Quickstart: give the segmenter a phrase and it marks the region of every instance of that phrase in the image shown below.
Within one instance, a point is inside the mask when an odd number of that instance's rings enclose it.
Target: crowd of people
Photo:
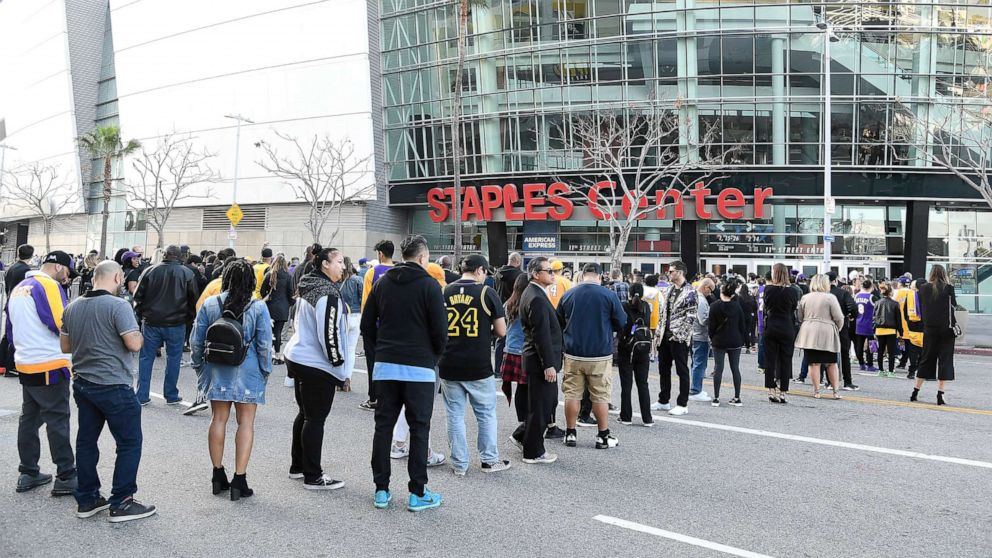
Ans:
[[[138,247],[119,250],[113,259],[81,258],[57,250],[38,258],[28,244],[18,248],[18,260],[6,272],[6,332],[0,347],[0,362],[9,377],[20,377],[23,401],[17,440],[20,462],[17,492],[26,492],[54,481],[41,471],[39,429],[44,423],[56,472],[52,495],[74,495],[81,519],[108,510],[111,523],[153,516],[156,507],[134,500],[142,443],[141,408],[151,402],[152,366],[164,347],[165,365],[162,396],[168,406],[184,402],[178,386],[185,351],[197,381],[197,392],[185,415],[211,410],[207,435],[213,495],[226,493],[233,502],[254,495],[247,481],[257,407],[264,404],[273,368],[284,365],[298,410],[292,426],[287,475],[308,490],[336,490],[345,484],[324,471],[321,456],[326,421],[337,393],[349,391],[357,360],[363,355],[370,378],[363,409],[375,412],[371,466],[375,508],[391,506],[391,461],[407,459],[409,511],[440,507],[443,497],[428,487],[428,468],[448,463],[454,475],[465,476],[471,465],[464,418],[470,406],[478,426],[480,472],[497,473],[512,467],[497,443],[497,404],[501,393],[514,408],[518,424],[509,439],[527,465],[555,463],[547,441],[560,439],[566,448],[580,445],[579,427],[595,427],[594,448],[607,450],[620,444],[610,425],[615,365],[620,382],[619,424],[634,424],[633,389],[640,425],[654,426],[654,411],[685,416],[691,402],[720,407],[724,370],[729,364],[733,393],[725,405],[743,407],[741,354],[755,351],[770,403],[787,404],[796,348],[803,351],[797,382],[811,381],[813,397],[841,399],[841,391],[859,390],[851,375],[852,348],[862,371],[891,375],[908,365],[907,377],[916,381],[910,399],[917,402],[925,379],[938,381],[936,404],[946,404],[945,383],[954,379],[955,293],[942,266],[934,265],[927,279],[903,276],[891,282],[831,273],[808,277],[777,263],[765,277],[709,274],[689,278],[686,264],[673,260],[661,274],[621,273],[590,262],[573,274],[559,260],[511,253],[506,265],[493,269],[482,255],[432,260],[426,239],[410,235],[397,249],[389,239],[376,243],[374,258],[359,258],[357,267],[340,249],[311,245],[301,260],[263,247],[257,260],[238,256],[232,248],[192,255],[187,246],[167,246],[156,264],[146,260]],[[118,445],[110,500],[100,493],[97,442],[106,424]],[[447,424],[448,456],[433,449],[430,425],[440,393]],[[229,477],[224,462],[227,427],[233,410],[236,419],[234,473]],[[70,438],[70,381],[79,423],[74,450]],[[654,361],[661,380],[653,403],[648,377]],[[564,400],[564,428],[557,426],[559,383]],[[702,388],[712,359],[712,395]],[[672,368],[678,378],[678,392],[672,402]]]

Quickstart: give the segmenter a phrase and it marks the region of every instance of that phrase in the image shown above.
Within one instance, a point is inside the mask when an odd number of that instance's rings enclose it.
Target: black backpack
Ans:
[[[244,313],[251,304],[251,302],[240,315],[235,315],[233,311],[223,309],[221,316],[210,325],[206,331],[204,349],[204,360],[211,363],[232,366],[238,366],[244,362],[248,352],[248,348],[244,338],[244,330],[242,320]],[[218,304],[224,305],[218,300]]]
[[[652,347],[652,342],[653,336],[650,328],[644,324],[643,319],[638,318],[635,322],[631,339],[631,353],[632,357],[642,357],[650,354]]]

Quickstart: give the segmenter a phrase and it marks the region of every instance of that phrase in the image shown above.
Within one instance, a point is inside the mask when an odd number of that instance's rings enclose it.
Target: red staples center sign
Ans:
[[[462,221],[492,221],[494,210],[503,209],[506,221],[568,220],[573,214],[576,203],[567,196],[573,192],[571,187],[560,181],[549,185],[544,183],[527,183],[518,188],[515,184],[462,187]],[[652,205],[658,209],[644,212],[638,219],[652,218],[666,219],[670,208],[678,219],[685,218],[684,195],[693,198],[696,216],[701,221],[715,218],[731,220],[744,218],[746,202],[745,194],[738,188],[727,188],[720,191],[715,200],[715,212],[704,203],[713,191],[699,182],[686,192],[677,189],[659,190],[653,195],[642,196],[637,204],[640,210]],[[452,217],[454,203],[454,187],[429,189],[427,196],[431,221],[443,222]],[[616,185],[610,181],[601,181],[588,188],[589,213],[598,220],[608,220],[609,216],[597,202],[601,191],[614,189]],[[753,188],[754,219],[765,218],[766,201],[773,196],[773,188]],[[629,216],[634,209],[634,198],[626,195],[621,203],[621,211],[616,213],[619,218]],[[522,208],[516,206],[522,201]]]

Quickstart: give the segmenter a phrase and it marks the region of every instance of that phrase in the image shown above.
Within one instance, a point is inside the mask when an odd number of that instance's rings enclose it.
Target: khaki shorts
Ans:
[[[587,361],[571,359],[567,355],[564,360],[562,390],[566,400],[582,400],[585,389],[588,389],[591,401],[595,403],[608,403],[611,398],[612,374],[612,363],[610,359],[599,361]]]

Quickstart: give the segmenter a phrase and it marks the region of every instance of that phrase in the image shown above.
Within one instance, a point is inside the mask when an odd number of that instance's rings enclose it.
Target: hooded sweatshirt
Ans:
[[[346,319],[347,311],[335,284],[320,271],[302,276],[298,286],[299,294],[294,335],[286,345],[285,354],[286,358],[295,363],[322,370],[342,381],[347,380],[350,376],[344,365],[344,350],[348,345]]]
[[[403,262],[386,271],[371,289],[362,313],[361,332],[366,342],[371,342],[375,348],[375,366],[373,373],[375,380],[388,380],[422,382],[434,382],[434,369],[443,351],[447,338],[447,314],[440,286],[424,269],[414,262]]]

